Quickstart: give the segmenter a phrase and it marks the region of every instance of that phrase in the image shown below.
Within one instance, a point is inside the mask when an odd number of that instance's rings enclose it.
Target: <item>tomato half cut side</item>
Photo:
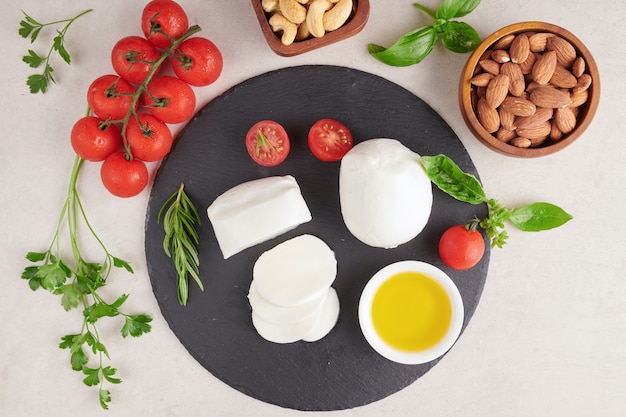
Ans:
[[[338,161],[352,148],[353,144],[352,134],[346,126],[336,120],[330,119],[321,119],[314,124],[309,131],[308,138],[309,147],[312,153],[319,159],[323,161],[330,162]]]
[[[290,150],[290,140],[286,131],[279,123],[271,120],[263,120],[258,122],[249,129],[246,136],[246,147],[251,158],[260,165],[269,167],[278,165],[285,160]]]

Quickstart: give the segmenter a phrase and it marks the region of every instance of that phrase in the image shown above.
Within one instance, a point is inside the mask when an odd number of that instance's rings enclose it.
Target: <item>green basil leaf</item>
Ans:
[[[486,201],[484,189],[476,177],[470,174],[464,172],[447,156],[441,154],[436,156],[422,156],[421,161],[428,177],[436,186],[446,193],[460,201],[467,202],[473,204],[479,204]]]
[[[547,230],[561,226],[573,218],[573,216],[569,214],[559,207],[550,203],[538,202],[522,207],[513,210],[508,220],[518,229],[524,231],[538,231]]]
[[[388,65],[400,67],[401,66],[407,66],[419,63],[431,52],[437,40],[437,32],[433,26],[427,26],[415,30],[404,35],[394,43],[391,47],[387,48],[374,44],[368,44],[368,52],[375,58]]]
[[[466,23],[455,21],[449,21],[443,24],[442,29],[443,29],[442,40],[443,45],[450,51],[458,53],[466,53],[475,49],[481,42],[480,36],[473,27]]]
[[[442,4],[439,7],[436,12],[436,17],[439,19],[444,19],[446,20],[467,15],[472,11],[480,4],[480,0],[444,0]]]

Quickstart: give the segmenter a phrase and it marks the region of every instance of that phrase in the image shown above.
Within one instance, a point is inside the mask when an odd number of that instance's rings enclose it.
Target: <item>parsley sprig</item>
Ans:
[[[193,277],[199,287],[203,292],[204,288],[199,276],[198,235],[195,224],[200,224],[200,217],[193,203],[184,191],[184,183],[181,183],[179,189],[166,200],[159,212],[158,221],[163,223],[165,234],[163,245],[165,253],[172,259],[176,268],[177,276],[176,280],[179,303],[184,306],[188,299],[188,280],[189,276]]]
[[[52,74],[54,70],[50,62],[54,51],[69,65],[71,62],[71,57],[65,46],[65,36],[70,26],[79,18],[92,11],[94,9],[88,9],[71,18],[67,19],[44,23],[41,23],[23,11],[24,19],[20,21],[19,35],[24,38],[30,38],[30,44],[34,43],[43,29],[52,26],[64,25],[61,29],[57,29],[57,35],[53,38],[53,42],[45,56],[39,54],[30,48],[27,55],[23,56],[22,60],[32,68],[40,68],[43,64],[43,69],[42,73],[30,75],[27,79],[27,83],[31,93],[35,94],[40,92],[45,93],[50,83],[56,83]]]
[[[105,363],[110,357],[98,330],[98,325],[103,318],[120,316],[125,319],[120,331],[123,338],[128,336],[137,337],[151,331],[151,317],[146,314],[128,314],[120,309],[129,296],[124,293],[112,302],[107,302],[98,290],[104,286],[114,268],[121,268],[133,274],[133,270],[129,263],[111,254],[100,239],[89,222],[77,189],[77,179],[84,160],[77,156],[73,166],[67,197],[63,206],[53,238],[47,250],[43,252],[28,252],[26,258],[37,265],[26,266],[21,277],[26,280],[33,291],[40,289],[46,290],[55,295],[61,296],[61,304],[66,311],[82,308],[82,324],[79,332],[62,336],[59,348],[70,350],[70,361],[72,369],[85,375],[83,382],[88,386],[98,386],[100,406],[106,410],[111,399],[110,391],[105,387],[105,382],[118,385],[122,380],[116,377],[117,369]],[[101,262],[91,262],[84,258],[79,243],[79,231],[86,228],[104,253]],[[67,233],[72,251],[68,260],[61,252],[64,227],[67,227]]]

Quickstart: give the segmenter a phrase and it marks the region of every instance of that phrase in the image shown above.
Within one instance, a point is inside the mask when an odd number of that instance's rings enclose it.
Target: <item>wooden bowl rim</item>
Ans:
[[[600,79],[598,67],[591,53],[581,40],[572,33],[560,26],[544,22],[533,21],[511,24],[496,31],[483,40],[479,46],[475,49],[466,63],[462,73],[458,92],[462,115],[467,125],[478,139],[492,149],[509,156],[524,157],[539,157],[555,153],[568,146],[581,136],[590,124],[596,112],[600,97]],[[500,141],[484,129],[474,112],[472,104],[472,89],[470,81],[474,74],[479,60],[484,53],[499,39],[509,34],[516,34],[531,31],[551,32],[562,37],[571,43],[580,55],[585,59],[587,72],[591,75],[593,81],[589,89],[589,95],[583,111],[579,117],[577,127],[562,139],[547,146],[534,148],[519,148]]]
[[[297,41],[289,45],[282,44],[279,37],[273,32],[269,24],[266,14],[261,5],[261,0],[251,0],[256,15],[263,34],[268,44],[273,51],[280,56],[289,57],[301,54],[339,41],[355,35],[361,31],[364,27],[369,18],[370,8],[369,0],[354,0],[355,6],[355,10],[354,14],[348,22],[337,30],[330,32],[319,38],[312,38],[302,41]]]

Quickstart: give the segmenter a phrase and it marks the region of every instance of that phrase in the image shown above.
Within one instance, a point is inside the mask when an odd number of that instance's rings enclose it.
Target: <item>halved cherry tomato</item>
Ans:
[[[171,60],[173,70],[180,79],[194,86],[206,86],[212,83],[218,79],[223,69],[223,58],[221,52],[214,43],[207,39],[200,37],[193,37],[185,40],[177,47]]]
[[[126,137],[133,157],[144,161],[151,162],[158,161],[167,155],[171,148],[173,141],[172,134],[167,125],[159,120],[151,114],[138,114],[137,118],[133,117],[129,120],[126,130]]]
[[[128,81],[135,84],[141,84],[152,69],[152,64],[156,62],[160,57],[160,53],[155,46],[144,38],[137,36],[128,36],[119,40],[114,46],[111,53],[111,57],[112,65],[116,73]]]
[[[144,104],[151,113],[160,120],[166,123],[175,124],[186,121],[191,118],[195,110],[196,100],[195,94],[192,88],[185,82],[173,76],[163,76],[152,80],[147,87],[147,92],[144,93]]]
[[[105,159],[101,166],[101,179],[106,189],[115,196],[125,198],[134,196],[140,193],[147,186],[149,179],[149,175],[147,167],[145,163],[137,159],[127,160],[124,152],[115,152]]]
[[[314,124],[309,131],[308,138],[308,142],[311,152],[319,159],[323,161],[331,162],[340,160],[352,147],[353,141],[351,133],[347,127],[338,121],[331,119],[321,119]]]
[[[98,117],[92,116],[87,116],[78,120],[74,125],[71,131],[71,144],[77,155],[84,159],[92,162],[105,160],[111,154],[118,150],[122,144],[122,138],[116,126],[112,124],[108,124]]]
[[[147,39],[156,46],[160,48],[166,48],[170,46],[171,42],[170,38],[177,38],[184,34],[188,28],[188,18],[182,7],[177,3],[171,0],[153,0],[144,7],[141,20],[141,27],[144,34]]]
[[[484,240],[482,234],[477,230],[468,230],[467,226],[462,224],[453,226],[446,230],[441,237],[439,244],[439,253],[443,262],[450,267],[457,270],[466,270],[476,265],[483,256],[485,248]]]
[[[132,96],[135,92],[135,87],[127,81],[117,75],[109,74],[98,77],[89,87],[87,94],[87,101],[90,108],[96,115],[105,120],[119,120],[123,119],[129,110],[133,100]]]
[[[290,150],[290,141],[286,131],[279,123],[271,120],[263,120],[258,122],[250,128],[246,136],[246,147],[250,155],[254,161],[263,166],[274,166],[279,164],[285,160]]]

